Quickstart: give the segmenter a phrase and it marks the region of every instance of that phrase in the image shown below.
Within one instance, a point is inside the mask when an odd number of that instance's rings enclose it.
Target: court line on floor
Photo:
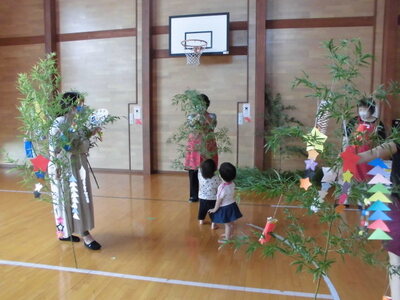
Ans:
[[[334,285],[330,279],[327,275],[322,275],[325,282],[332,296],[331,295],[332,298],[331,299],[337,300],[341,300],[340,299],[339,295]],[[253,224],[248,223],[247,225],[251,227],[255,228],[261,231],[262,231],[265,229],[261,227]],[[275,233],[273,233],[276,238],[288,244],[283,237]],[[314,261],[312,262],[315,267],[319,267],[318,266]]]
[[[269,289],[256,288],[239,286],[219,284],[206,283],[171,279],[154,277],[135,275],[110,272],[85,269],[79,269],[75,268],[41,264],[24,262],[5,260],[0,260],[0,265],[4,265],[22,267],[51,270],[68,272],[84,274],[119,278],[153,282],[176,285],[190,286],[216,289],[236,291],[256,293],[269,294],[287,296],[310,298],[314,298],[314,294],[310,293],[289,291],[284,291]],[[319,294],[317,299],[333,299],[331,295],[323,294]]]
[[[184,201],[176,199],[160,199],[139,197],[117,196],[111,196],[93,195],[93,197],[98,198],[124,199],[135,200],[143,200],[160,201],[164,201],[183,203],[187,203],[187,201]],[[276,205],[265,203],[265,204],[246,202],[248,203],[242,202],[241,201],[240,205],[263,206],[269,206],[275,208],[293,208],[304,209],[304,207],[300,206],[280,205]],[[34,193],[31,191],[8,190],[4,190],[0,189],[0,192],[10,192],[32,194]],[[360,211],[359,209],[345,208],[345,211]],[[47,192],[41,194],[45,194],[50,195],[50,193],[48,192]]]

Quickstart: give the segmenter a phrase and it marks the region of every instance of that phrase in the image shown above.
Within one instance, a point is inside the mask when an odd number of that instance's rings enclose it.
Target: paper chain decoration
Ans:
[[[361,213],[362,217],[359,225],[375,231],[367,238],[370,240],[391,240],[392,238],[386,233],[390,231],[384,221],[389,221],[392,219],[384,213],[391,210],[385,203],[391,203],[390,198],[386,195],[390,194],[390,187],[391,183],[388,177],[390,176],[388,171],[389,169],[381,158],[377,158],[367,164],[375,167],[366,174],[373,175],[375,176],[367,183],[373,186],[368,189],[368,193],[373,194],[368,198],[364,200],[364,204],[367,205],[373,204],[366,209],[363,209]],[[348,146],[341,156],[343,160],[343,179],[344,183],[342,187],[342,193],[339,197],[339,206],[335,207],[338,214],[344,210],[344,204],[348,197],[351,180],[355,172],[357,172],[356,164],[360,158],[355,152],[354,146]],[[369,224],[369,221],[374,221],[373,223]],[[369,216],[371,212],[375,212],[370,216]],[[362,230],[359,234],[363,234]]]

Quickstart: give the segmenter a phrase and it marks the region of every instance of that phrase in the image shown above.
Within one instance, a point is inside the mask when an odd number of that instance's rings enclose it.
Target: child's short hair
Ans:
[[[357,105],[359,107],[364,107],[368,108],[369,111],[372,116],[375,112],[376,108],[376,104],[372,97],[365,97],[360,100],[359,101]]]
[[[208,179],[213,177],[217,168],[216,164],[215,164],[214,160],[210,159],[208,159],[201,163],[200,168],[201,173],[204,178]]]
[[[221,164],[219,168],[219,172],[222,179],[226,182],[230,182],[234,180],[236,176],[236,168],[232,164],[228,162],[225,162]]]

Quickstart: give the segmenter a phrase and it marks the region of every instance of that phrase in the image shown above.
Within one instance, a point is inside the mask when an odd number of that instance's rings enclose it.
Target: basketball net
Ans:
[[[208,43],[202,40],[197,40],[193,39],[191,40],[186,40],[182,41],[182,45],[185,49],[184,52],[186,56],[187,60],[187,65],[189,65],[198,66],[200,63],[200,59],[201,55],[207,44]]]

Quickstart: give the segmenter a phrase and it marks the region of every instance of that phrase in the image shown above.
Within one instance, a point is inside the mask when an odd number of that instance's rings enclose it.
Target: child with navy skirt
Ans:
[[[243,216],[242,215],[235,200],[234,193],[235,195],[235,185],[233,181],[236,176],[236,168],[231,164],[227,162],[222,163],[219,169],[220,176],[224,181],[219,185],[217,193],[217,198],[216,203],[214,208],[209,210],[211,214],[212,221],[215,223],[223,223],[225,226],[225,230],[224,239],[218,241],[219,243],[223,243],[232,238],[233,234],[234,221]]]
[[[202,225],[204,224],[204,220],[209,210],[215,207],[218,187],[222,181],[216,173],[217,168],[216,164],[213,159],[206,159],[200,166],[200,172],[198,172],[199,188],[198,198],[200,200],[198,216],[199,224]],[[213,221],[210,229],[216,229],[218,228]]]

